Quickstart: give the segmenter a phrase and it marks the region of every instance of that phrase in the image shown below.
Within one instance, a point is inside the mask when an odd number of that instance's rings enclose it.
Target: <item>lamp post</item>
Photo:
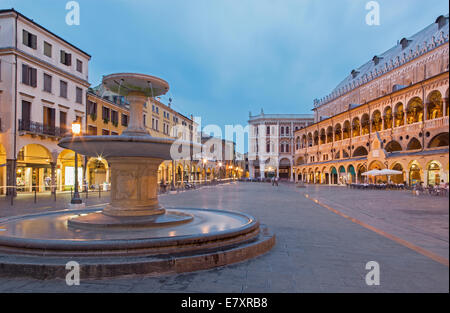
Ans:
[[[222,162],[220,162],[218,163],[219,169],[219,180],[223,179],[222,178],[222,164],[223,166]]]
[[[205,176],[205,185],[207,182],[207,171],[206,166],[207,160],[205,159],[203,159],[203,164]]]
[[[78,190],[78,155],[76,151],[75,154],[75,175],[74,192],[73,196],[71,200],[71,204],[80,204],[82,203],[82,199],[80,197]],[[72,134],[75,136],[80,134],[81,132],[81,123],[77,121],[76,121],[72,123]]]

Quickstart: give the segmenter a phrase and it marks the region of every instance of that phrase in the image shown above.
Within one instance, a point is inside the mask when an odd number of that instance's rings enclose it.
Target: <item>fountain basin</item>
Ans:
[[[91,230],[69,226],[69,221],[74,218],[100,212],[98,208],[80,210],[68,210],[0,219],[0,276],[31,276],[39,279],[60,277],[64,278],[67,273],[65,263],[74,260],[80,264],[82,272],[81,279],[110,277],[123,275],[176,273],[210,268],[242,261],[264,253],[271,249],[275,242],[275,237],[252,216],[242,213],[208,209],[186,209],[174,208],[166,209],[166,216],[174,213],[193,217],[188,221],[168,227],[150,227],[96,228]]]

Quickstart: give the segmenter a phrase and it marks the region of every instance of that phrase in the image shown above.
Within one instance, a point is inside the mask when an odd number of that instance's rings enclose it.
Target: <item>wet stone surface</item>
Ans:
[[[446,246],[448,257],[448,234],[446,244],[442,229],[448,228],[448,199],[416,199],[405,193],[384,193],[381,201],[378,194],[361,195],[361,191],[350,191],[344,188],[308,186],[300,189],[290,184],[281,184],[277,187],[261,183],[238,183],[161,196],[160,203],[167,207],[190,207],[220,209],[247,213],[258,218],[262,224],[266,224],[277,237],[277,243],[269,253],[245,262],[205,271],[157,277],[139,276],[97,280],[82,280],[80,286],[67,286],[64,280],[38,280],[19,278],[0,278],[0,292],[214,292],[426,292],[449,292],[449,273],[447,267],[335,214],[306,198],[305,193],[318,197],[336,209],[346,208],[349,215],[363,214],[373,217],[378,221],[384,221],[390,216],[390,225],[402,224],[402,235],[408,239],[422,240],[444,252]],[[368,272],[365,268],[368,261],[377,261],[380,266],[380,286],[367,286],[364,278]],[[423,214],[407,214],[407,219],[399,210],[442,212],[442,214],[430,214],[423,220]],[[416,230],[431,224],[431,232],[425,233]],[[389,212],[389,208],[385,203],[395,204],[394,212]],[[427,237],[417,237],[416,232]],[[381,227],[385,224],[376,224]]]

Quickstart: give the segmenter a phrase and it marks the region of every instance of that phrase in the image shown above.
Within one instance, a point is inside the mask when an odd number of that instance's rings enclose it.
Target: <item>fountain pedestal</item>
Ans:
[[[124,157],[114,157],[109,159],[111,166],[111,204],[106,207],[103,212],[105,215],[121,217],[142,216],[148,216],[160,214],[164,214],[165,210],[160,206],[157,195],[157,174],[158,168],[163,160],[154,158]]]

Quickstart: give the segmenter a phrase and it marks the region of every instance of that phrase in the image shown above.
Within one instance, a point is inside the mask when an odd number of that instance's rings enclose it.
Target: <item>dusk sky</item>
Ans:
[[[247,124],[249,111],[256,115],[263,107],[265,113],[311,113],[313,99],[325,96],[355,68],[395,45],[398,39],[412,35],[433,22],[439,15],[448,13],[448,2],[441,0],[380,0],[380,26],[367,26],[366,21],[366,1],[350,0],[333,1],[317,0],[111,0],[79,0],[81,17],[80,26],[68,26],[65,22],[65,0],[0,0],[0,9],[13,8],[92,55],[89,67],[89,82],[94,86],[101,82],[102,75],[118,72],[137,72],[159,76],[169,82],[171,89],[167,96],[173,98],[174,108],[186,115],[202,116],[203,124]]]

